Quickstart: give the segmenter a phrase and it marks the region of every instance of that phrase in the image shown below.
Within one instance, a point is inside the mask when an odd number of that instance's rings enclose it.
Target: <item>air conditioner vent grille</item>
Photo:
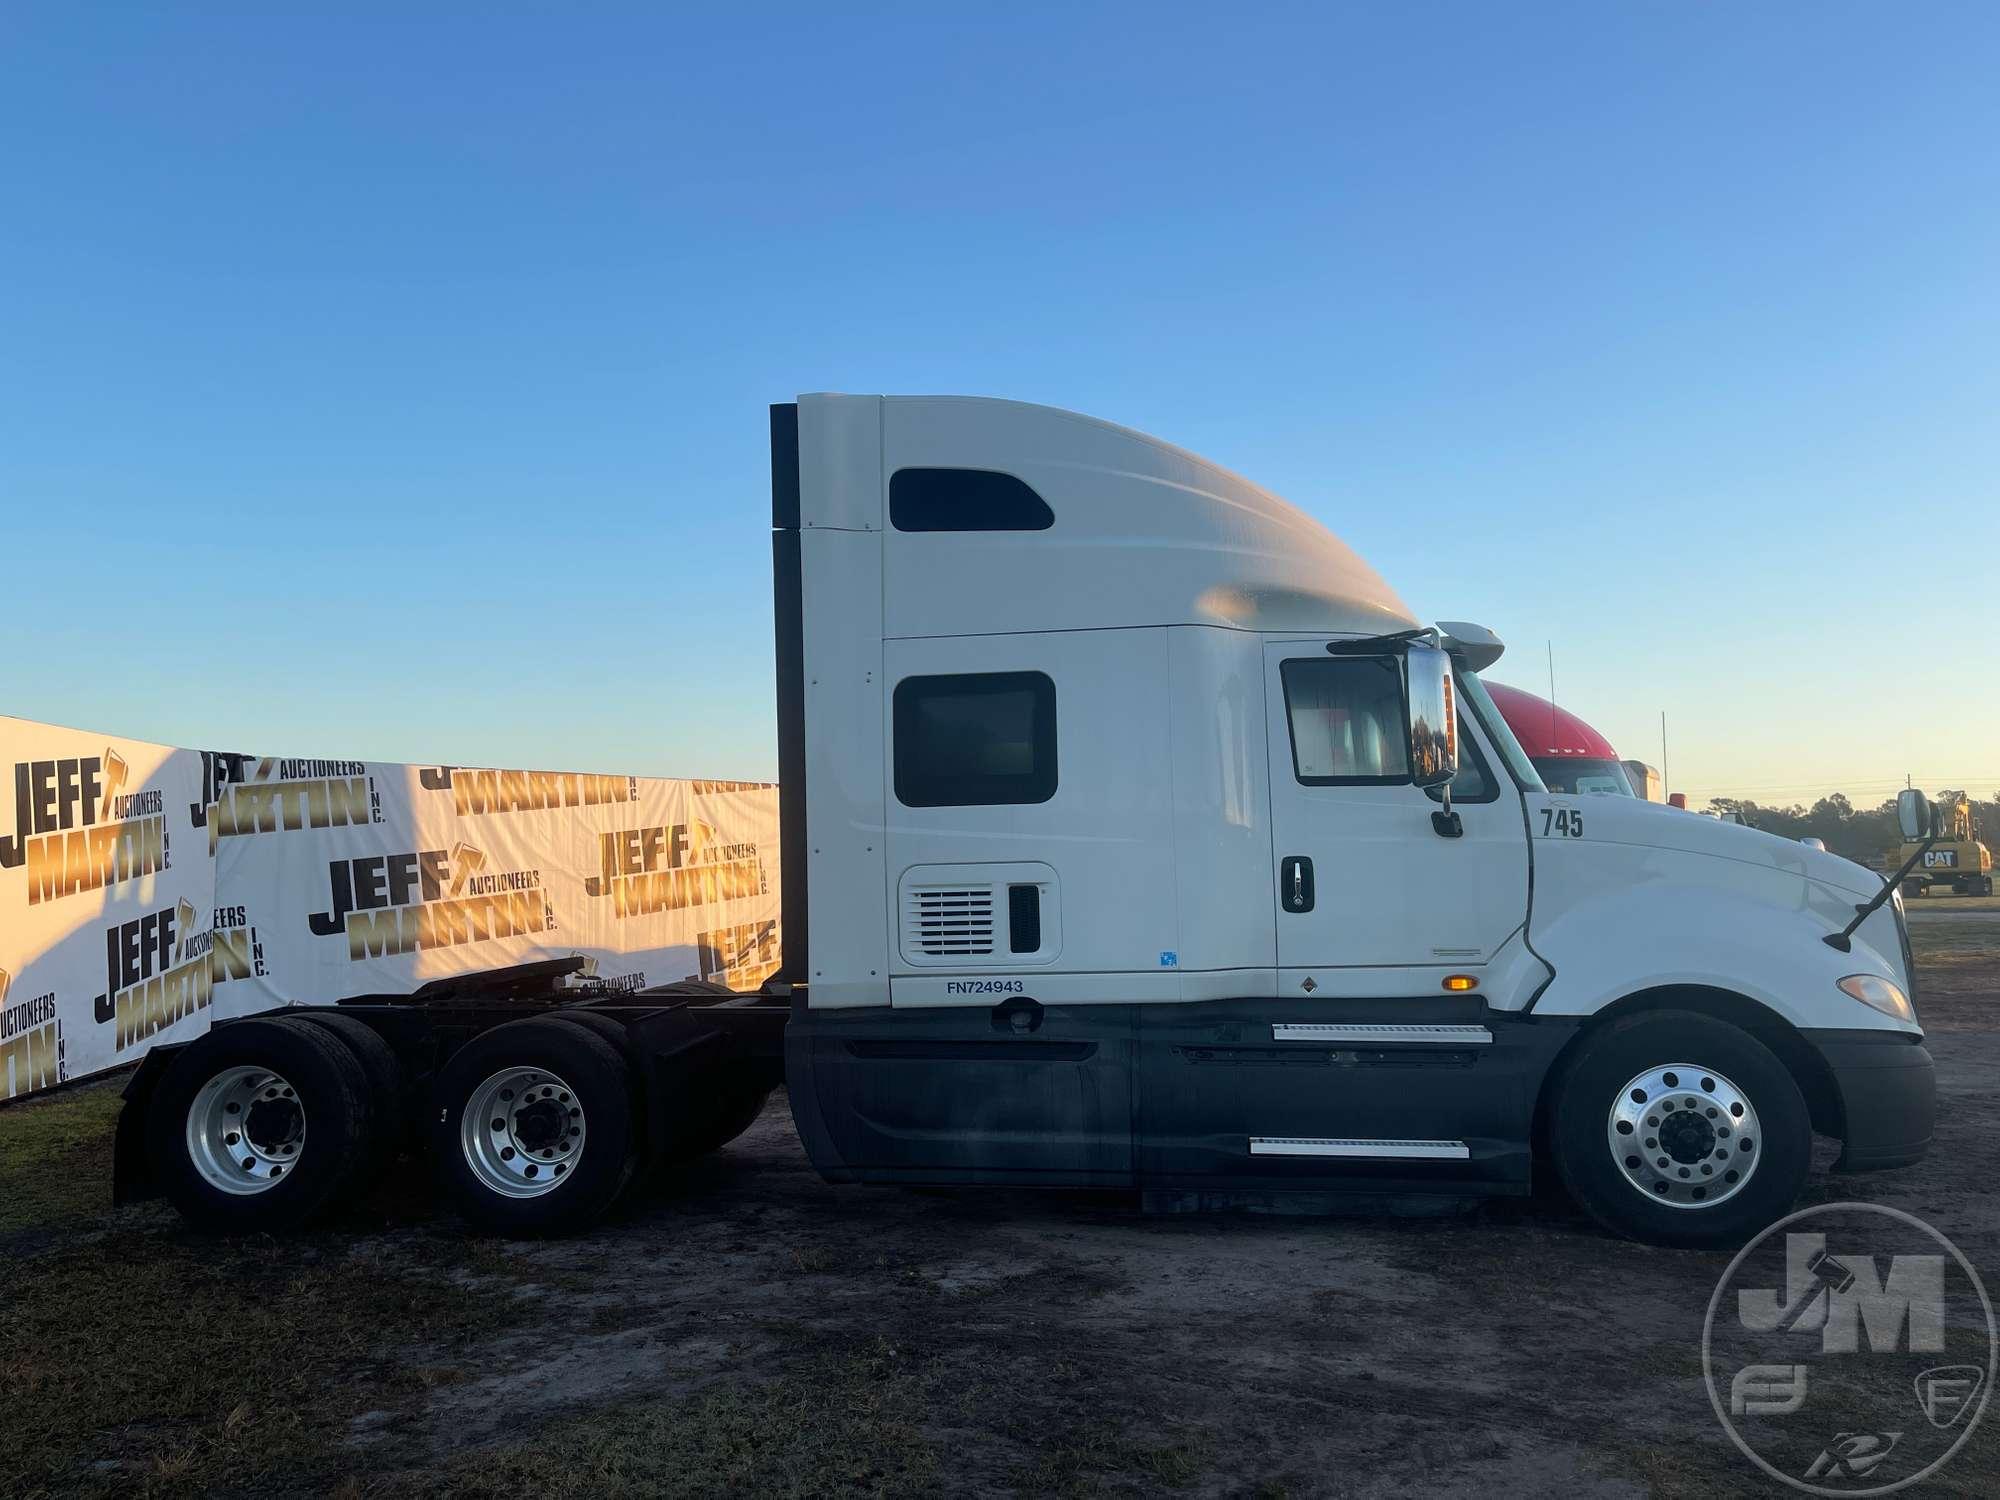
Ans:
[[[995,951],[994,888],[990,885],[956,885],[952,886],[914,886],[906,889],[905,922],[906,951],[932,958],[988,956]]]

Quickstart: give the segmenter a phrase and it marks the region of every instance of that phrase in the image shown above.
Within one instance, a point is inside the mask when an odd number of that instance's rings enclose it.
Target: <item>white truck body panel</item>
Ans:
[[[1891,910],[1885,906],[1867,921],[1844,954],[1819,940],[1844,926],[1881,878],[1849,861],[1749,827],[1687,817],[1674,808],[1637,799],[1528,794],[1529,825],[1537,832],[1534,943],[1556,969],[1556,977],[1536,1003],[1536,1013],[1588,1015],[1626,996],[1678,984],[1741,993],[1801,1028],[1881,1029],[1917,1032],[1919,1028],[1855,1003],[1835,987],[1842,976],[1872,972],[1907,988]],[[1541,836],[1545,809],[1583,815],[1583,837]]]
[[[1113,425],[1044,407],[1003,400],[881,397],[883,471],[928,467],[992,470],[1019,476],[1047,501],[1059,520],[1048,532],[886,533],[885,634],[892,637],[947,636],[1185,624],[1367,635],[1408,628],[1418,621],[1382,577],[1320,524],[1241,477],[1177,448]],[[807,408],[821,397],[800,400],[802,442]]]
[[[1034,805],[904,808],[891,795],[888,844],[892,869],[899,880],[934,866],[1041,861],[1055,868],[1060,887],[1063,951],[1055,968],[1096,999],[1129,992],[1135,975],[1149,979],[1161,971],[1160,954],[1177,945],[1172,763],[1168,730],[1167,631],[1152,629],[982,635],[972,638],[891,640],[884,649],[891,682],[935,673],[1045,671],[1055,682],[1061,740],[1059,785],[1052,799]],[[1049,965],[1009,965],[1004,960],[971,966],[978,976],[1029,966],[1046,988]],[[929,985],[898,986],[898,1003],[923,1003],[905,996],[929,993]],[[897,977],[913,973],[913,965],[898,960]]]
[[[1307,786],[1293,776],[1281,664],[1336,641],[1413,628],[1415,618],[1380,577],[1317,522],[1240,477],[1144,435],[1069,413],[1004,400],[803,396],[798,416],[808,710],[811,1003],[816,1007],[990,1005],[995,975],[1033,973],[1037,994],[1076,1004],[1205,1001],[1252,990],[1391,998],[1511,960],[1481,985],[1494,1007],[1583,1015],[1650,987],[1697,983],[1745,994],[1799,1026],[1904,1026],[1844,997],[1831,980],[1862,970],[1907,983],[1894,948],[1863,940],[1846,956],[1808,940],[1841,925],[1845,886],[1876,878],[1830,855],[1629,799],[1589,799],[1579,837],[1531,838],[1547,793],[1457,805],[1465,836],[1440,840],[1425,825],[1435,803],[1413,786]],[[894,796],[892,690],[908,676],[1014,671],[1047,673],[1059,701],[1060,777],[1054,796],[1034,805],[906,808]],[[954,973],[904,954],[896,914],[925,869],[1047,863],[1062,949],[1021,963],[990,954]],[[1024,479],[1058,517],[1048,530],[901,531],[888,523],[890,478],[901,468],[984,469]],[[1276,910],[1276,859],[1289,850],[1316,854],[1321,896],[1309,915]],[[1496,777],[1503,763],[1488,726],[1467,728]],[[1774,942],[1786,922],[1801,941]]]

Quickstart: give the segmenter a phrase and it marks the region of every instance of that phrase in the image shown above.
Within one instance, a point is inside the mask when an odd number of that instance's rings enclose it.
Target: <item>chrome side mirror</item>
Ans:
[[[1933,830],[1934,810],[1928,798],[1920,790],[1904,790],[1897,795],[1897,813],[1902,837],[1906,841],[1917,841],[1928,837]]]
[[[1447,787],[1457,772],[1456,719],[1451,661],[1447,652],[1434,646],[1412,644],[1405,652],[1407,728],[1413,782],[1421,788]]]

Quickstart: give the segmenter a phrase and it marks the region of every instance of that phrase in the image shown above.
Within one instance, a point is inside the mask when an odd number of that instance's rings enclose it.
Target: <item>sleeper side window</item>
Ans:
[[[909,807],[962,806],[1041,803],[1053,797],[1057,786],[1056,702],[1053,680],[1038,671],[908,677],[897,684],[893,697],[893,767],[896,798]]]
[[[1410,781],[1402,676],[1399,661],[1392,656],[1285,660],[1281,669],[1291,734],[1295,774],[1303,784],[1396,784]]]
[[[906,468],[893,472],[890,482],[890,519],[895,530],[905,532],[1045,530],[1054,524],[1053,512],[1045,500],[1029,485],[1014,475],[978,469]]]

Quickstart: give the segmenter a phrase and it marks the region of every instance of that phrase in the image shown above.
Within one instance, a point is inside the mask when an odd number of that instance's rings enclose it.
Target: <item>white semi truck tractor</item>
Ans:
[[[500,1233],[574,1229],[603,1212],[643,1161],[711,1150],[745,1128],[781,1083],[809,1159],[829,1181],[1126,1188],[1182,1204],[1346,1194],[1384,1202],[1527,1194],[1537,1170],[1554,1170],[1589,1215],[1616,1232],[1668,1246],[1735,1245],[1788,1211],[1806,1179],[1814,1133],[1838,1138],[1845,1171],[1902,1166],[1920,1158],[1933,1135],[1934,1090],[1896,882],[1802,844],[1636,800],[1549,793],[1480,685],[1502,644],[1477,625],[1420,622],[1374,570],[1316,521],[1236,475],[1142,434],[1062,411],[999,400],[822,395],[771,408],[773,535],[784,915],[782,970],[754,996],[689,985],[615,994],[559,960],[218,1024],[200,1041],[151,1053],[128,1090],[117,1155],[120,1200],[161,1191],[198,1224],[262,1229],[304,1222],[362,1188],[393,1152],[422,1148],[465,1215]],[[1906,830],[1929,834],[1928,804],[1906,794]]]

